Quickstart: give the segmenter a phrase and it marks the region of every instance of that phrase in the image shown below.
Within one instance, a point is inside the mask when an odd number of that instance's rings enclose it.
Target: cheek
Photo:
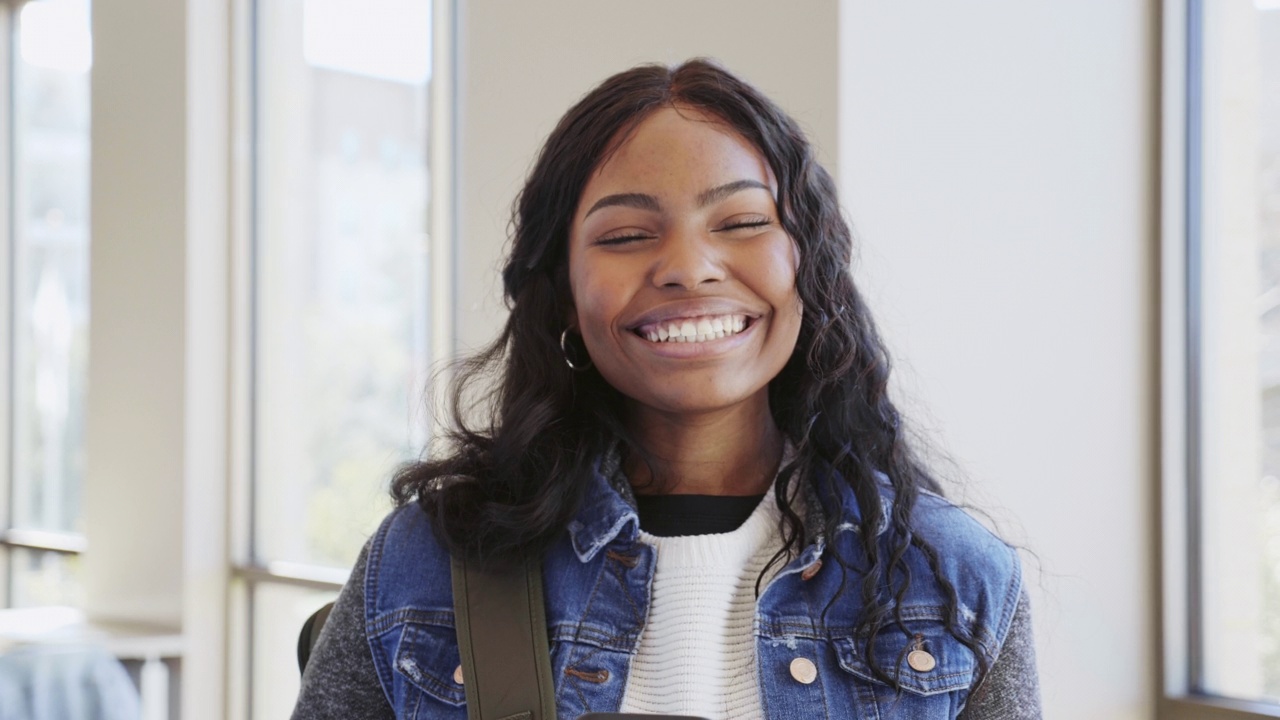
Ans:
[[[608,334],[612,318],[617,315],[619,308],[618,289],[597,274],[586,273],[584,279],[571,285],[576,311],[576,320],[580,333],[589,341],[601,338]]]
[[[761,279],[763,287],[768,287],[769,301],[775,309],[775,321],[773,325],[776,332],[776,356],[784,361],[794,355],[801,329],[804,306],[797,287],[798,247],[793,241],[789,241],[783,246],[775,249],[765,266],[770,269]]]
[[[598,293],[599,283],[592,281],[595,276],[590,267],[582,261],[580,254],[571,247],[569,262],[569,269],[568,282],[575,315],[569,322],[581,330],[589,321],[588,317],[593,309],[599,305]]]
[[[766,258],[762,258],[759,266],[763,269],[760,277],[762,287],[766,288],[774,306],[781,312],[794,309],[794,314],[798,317],[803,307],[796,284],[799,261],[799,249],[797,244],[788,238],[785,244],[780,243],[773,247]]]

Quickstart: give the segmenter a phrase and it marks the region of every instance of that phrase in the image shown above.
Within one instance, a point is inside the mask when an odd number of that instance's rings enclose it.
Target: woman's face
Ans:
[[[575,214],[570,236],[569,277],[576,313],[575,324],[598,371],[614,387],[641,407],[665,413],[695,414],[728,408],[746,402],[767,402],[767,385],[785,366],[798,340],[802,306],[795,285],[799,249],[778,222],[776,181],[763,157],[751,144],[712,116],[684,107],[660,109],[641,122],[587,182]]]

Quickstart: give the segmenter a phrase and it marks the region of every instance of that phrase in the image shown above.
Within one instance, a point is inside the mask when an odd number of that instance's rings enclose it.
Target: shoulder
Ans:
[[[994,655],[1010,628],[1023,586],[1021,564],[1017,551],[966,510],[937,494],[921,491],[912,512],[912,529],[933,548],[940,575],[954,587],[960,606],[958,610],[963,619],[981,628],[982,642]]]
[[[912,512],[913,529],[938,549],[941,558],[974,570],[987,570],[1000,574],[1014,572],[1018,562],[1016,550],[1009,545],[968,511],[942,496],[926,491],[921,491]]]
[[[416,503],[409,503],[394,510],[385,518],[370,541],[364,584],[367,613],[371,623],[377,624],[379,618],[401,614],[407,611],[452,613],[452,601],[449,552],[440,543],[423,508]]]
[[[370,542],[364,580],[365,630],[381,686],[390,704],[400,712],[430,705],[432,718],[437,711],[454,718],[465,701],[464,689],[452,676],[460,662],[454,622],[450,555],[437,539],[427,513],[415,502],[394,509],[384,520]]]

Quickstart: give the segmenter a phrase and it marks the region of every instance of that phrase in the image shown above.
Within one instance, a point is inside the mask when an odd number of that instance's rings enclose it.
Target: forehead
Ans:
[[[701,111],[686,107],[665,107],[654,112],[632,128],[590,178],[583,192],[581,205],[594,198],[613,193],[640,192],[660,196],[694,195],[718,184],[741,179],[753,179],[775,188],[773,175],[763,155],[748,141],[720,119]]]

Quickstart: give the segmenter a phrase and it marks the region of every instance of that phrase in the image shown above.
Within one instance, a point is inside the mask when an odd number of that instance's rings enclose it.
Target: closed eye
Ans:
[[[634,233],[630,234],[626,234],[606,236],[599,239],[594,243],[599,246],[612,246],[623,245],[632,242],[652,238],[652,235],[640,233]]]
[[[763,217],[758,217],[730,222],[716,229],[715,232],[724,232],[744,229],[765,227],[774,223],[771,219]]]
[[[646,232],[630,232],[624,231],[614,235],[607,235],[596,240],[594,244],[598,246],[619,246],[643,240],[654,239],[656,235]],[[719,233],[765,227],[773,224],[773,220],[764,216],[757,216],[728,222],[712,231]]]

